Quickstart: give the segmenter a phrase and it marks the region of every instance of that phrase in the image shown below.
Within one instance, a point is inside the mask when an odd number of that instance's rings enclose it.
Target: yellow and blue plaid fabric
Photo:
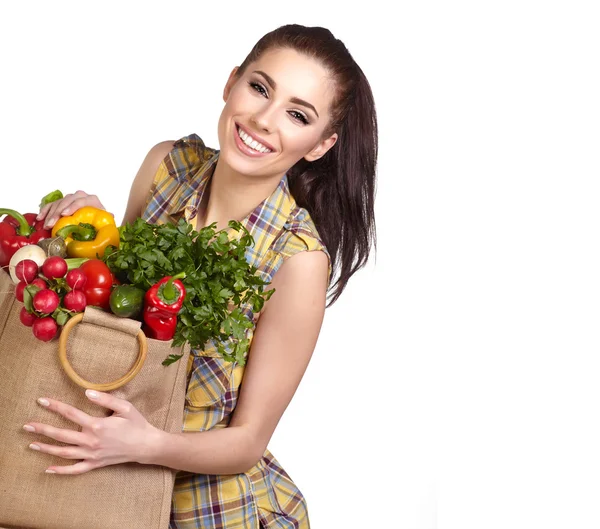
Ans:
[[[210,475],[179,472],[176,479],[172,507],[170,529],[308,529],[309,523],[305,500],[296,486],[268,449],[257,465],[246,473],[234,475]],[[258,274],[269,282],[284,260],[301,251],[323,251],[329,255],[308,212],[296,204],[284,175],[274,192],[241,221],[254,238],[254,245],[246,250],[246,260],[258,269]],[[183,217],[190,223],[195,217],[204,192],[214,171],[219,151],[206,147],[200,137],[193,134],[179,139],[157,170],[142,217],[150,223],[176,222]],[[184,416],[184,431],[193,432],[226,427],[236,405],[244,368],[221,358],[214,342],[209,341],[202,350],[193,350],[188,361],[188,383]],[[256,324],[260,316],[244,305],[243,313]],[[251,343],[254,331],[251,327],[246,336]],[[229,237],[238,233],[228,228]],[[332,272],[330,260],[329,279]]]

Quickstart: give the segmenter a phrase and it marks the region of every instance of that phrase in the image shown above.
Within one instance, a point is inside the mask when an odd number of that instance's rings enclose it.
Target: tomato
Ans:
[[[109,268],[103,261],[96,259],[92,259],[82,264],[79,268],[87,278],[87,282],[83,291],[85,295],[87,304],[100,307],[106,310],[110,310],[109,302],[113,280],[113,276]]]
[[[109,301],[110,299],[110,290],[106,289],[94,288],[87,288],[82,292],[84,292],[86,300],[87,305],[100,307],[106,310],[110,309]]]

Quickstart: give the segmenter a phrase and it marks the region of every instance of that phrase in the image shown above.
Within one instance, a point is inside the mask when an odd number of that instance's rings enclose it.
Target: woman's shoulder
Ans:
[[[175,155],[180,151],[183,152],[190,152],[195,153],[200,160],[207,161],[213,158],[218,152],[218,150],[207,146],[201,137],[195,133],[193,133],[172,142],[172,149]]]
[[[168,140],[162,141],[154,145],[149,151],[146,158],[154,161],[156,166],[163,162],[168,162],[169,158],[174,158],[183,157],[188,164],[200,161],[206,161],[211,159],[219,151],[206,146],[201,137],[194,133],[175,140]]]
[[[321,251],[326,254],[329,262],[329,272],[331,276],[331,258],[326,246],[308,210],[294,203],[294,205],[283,227],[284,228],[282,232],[275,242],[273,249],[286,260],[302,252]]]
[[[156,170],[159,166],[171,152],[177,140],[165,140],[167,141],[162,141],[156,144],[151,148],[146,156],[146,160],[150,165],[152,167]]]
[[[299,206],[295,205],[291,211],[284,225],[284,236],[281,242],[287,242],[287,245],[301,244],[306,249],[314,249],[324,245],[314,222],[307,209]]]
[[[140,195],[145,197],[145,203],[141,209],[143,218],[152,222],[173,221],[184,209],[202,181],[199,177],[216,161],[218,152],[206,146],[203,140],[196,134],[191,134],[175,140],[169,140],[158,143],[152,148],[146,158],[147,164],[150,168],[147,172],[151,177],[149,184],[140,189]]]
[[[170,180],[175,180],[180,183],[186,183],[191,177],[208,164],[215,160],[219,151],[213,148],[207,147],[201,137],[194,133],[175,140],[169,140],[158,143],[152,149],[155,153],[155,158],[160,159],[159,164],[164,164],[165,171],[157,173],[158,184],[166,182]]]

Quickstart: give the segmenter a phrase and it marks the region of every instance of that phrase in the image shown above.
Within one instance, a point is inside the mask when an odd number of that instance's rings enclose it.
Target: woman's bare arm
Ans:
[[[276,426],[292,398],[304,374],[317,342],[325,311],[328,267],[328,258],[323,251],[300,252],[287,259],[277,272],[270,286],[277,289],[265,306],[257,324],[235,412],[227,428],[195,433],[171,434],[157,430],[144,447],[140,462],[160,465],[196,473],[219,474],[241,473],[254,466],[263,454]]]
[[[146,156],[132,184],[124,217],[121,226],[128,222],[133,223],[135,219],[141,216],[144,207],[155,176],[159,166],[163,160],[173,148],[174,141],[164,141],[153,146]]]

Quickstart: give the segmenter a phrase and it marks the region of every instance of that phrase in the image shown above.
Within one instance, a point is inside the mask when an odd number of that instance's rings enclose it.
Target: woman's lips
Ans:
[[[274,152],[278,149],[276,149],[264,139],[260,137],[256,134],[245,127],[236,122],[234,122],[237,128],[240,129],[246,134],[251,137],[258,142],[268,149],[273,152]]]
[[[236,123],[234,130],[234,139],[237,146],[240,151],[245,154],[249,156],[257,158],[266,156],[273,153],[272,152],[264,153],[255,150],[248,146],[244,143],[239,135],[238,131],[238,127]]]

